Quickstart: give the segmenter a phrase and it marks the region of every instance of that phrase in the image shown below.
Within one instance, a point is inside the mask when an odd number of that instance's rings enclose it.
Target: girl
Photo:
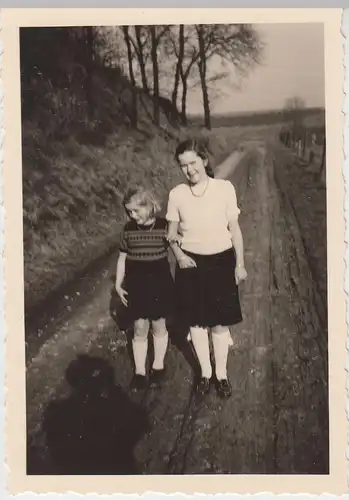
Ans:
[[[135,364],[135,374],[130,387],[136,390],[145,388],[147,384],[146,369],[146,361],[148,346],[148,333],[151,322],[154,345],[154,360],[150,376],[150,385],[159,385],[164,379],[164,360],[168,343],[168,333],[166,327],[166,320],[172,301],[171,295],[173,283],[169,263],[166,237],[167,223],[164,218],[157,217],[160,207],[157,201],[149,191],[141,188],[131,188],[125,194],[123,203],[130,220],[125,226],[122,234],[119,257],[117,263],[115,288],[122,302],[128,309],[134,325],[134,334],[132,345]]]
[[[209,349],[208,328],[211,328],[214,353],[217,391],[220,397],[229,397],[232,391],[227,374],[227,361],[230,335],[228,326],[242,321],[242,317],[237,286],[240,281],[246,279],[247,275],[244,264],[243,241],[238,219],[239,211],[234,187],[228,180],[214,179],[204,148],[195,140],[190,139],[179,144],[175,156],[188,183],[178,185],[170,191],[166,217],[169,223],[167,236],[177,260],[176,276],[175,277],[180,317],[185,320],[190,329],[190,336],[201,367],[201,378],[196,387],[198,394],[206,394],[210,388],[212,373]],[[181,235],[181,245],[178,244],[178,231]]]

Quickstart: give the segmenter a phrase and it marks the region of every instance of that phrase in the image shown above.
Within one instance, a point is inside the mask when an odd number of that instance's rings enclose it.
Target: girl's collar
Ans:
[[[154,227],[156,223],[156,218],[154,218],[152,222],[149,224],[137,224],[136,222],[137,229],[140,230],[151,231]]]

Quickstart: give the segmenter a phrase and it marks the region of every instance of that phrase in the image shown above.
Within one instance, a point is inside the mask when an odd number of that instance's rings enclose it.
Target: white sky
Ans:
[[[217,87],[222,89],[225,94],[216,96],[211,102],[211,110],[215,113],[223,113],[259,110],[279,109],[284,106],[285,100],[289,97],[298,96],[304,99],[307,106],[324,106],[325,99],[324,78],[324,33],[322,24],[298,23],[279,23],[275,24],[262,24],[253,26],[260,32],[265,44],[263,64],[254,68],[249,75],[243,82],[240,91],[233,87],[228,80],[224,83],[220,82]],[[196,87],[188,96],[188,113],[202,113],[201,89]]]

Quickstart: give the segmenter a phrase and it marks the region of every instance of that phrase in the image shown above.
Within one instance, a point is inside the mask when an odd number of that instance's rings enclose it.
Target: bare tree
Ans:
[[[170,28],[170,25],[155,25],[149,26],[151,45],[151,59],[152,63],[153,83],[153,103],[154,121],[156,125],[159,125],[160,119],[160,104],[159,100],[160,96],[159,90],[160,86],[159,81],[159,71],[158,50],[161,42],[164,37],[168,32]]]
[[[171,101],[173,106],[177,109],[177,103],[179,87],[180,79],[182,78],[183,72],[184,48],[185,43],[184,36],[184,24],[179,25],[178,42],[178,53],[176,49],[176,45],[174,42],[174,51],[177,57],[177,60],[175,74],[174,84]]]
[[[210,109],[207,82],[207,73],[209,61],[215,56],[219,58],[222,62],[227,62],[234,65],[235,69],[241,76],[245,76],[254,65],[260,63],[263,47],[263,45],[257,32],[251,25],[241,24],[214,24],[212,25],[196,25],[196,30],[198,42],[199,56],[196,60],[199,72],[203,96],[203,102],[205,117],[205,124],[206,128],[211,128],[210,115]],[[213,79],[222,79],[227,73],[222,73]]]
[[[134,128],[136,128],[138,120],[137,105],[137,95],[136,82],[133,67],[133,56],[131,40],[129,34],[129,26],[123,26],[122,28],[123,30],[125,43],[127,48],[127,55],[128,61],[129,75],[132,87],[132,102],[133,108],[131,121]]]
[[[149,90],[146,73],[146,61],[147,57],[145,51],[149,39],[147,30],[145,26],[136,25],[134,27],[136,40],[135,42],[131,39],[133,43],[136,53],[138,60],[142,83],[143,88],[147,93]]]
[[[179,25],[178,32],[175,28],[170,31],[170,41],[172,49],[168,52],[168,56],[176,58],[175,77],[171,100],[175,109],[177,109],[177,103],[179,95],[180,85],[181,83],[181,112],[180,112],[182,124],[187,125],[187,115],[186,111],[187,97],[189,86],[189,77],[192,76],[197,61],[199,56],[199,53],[194,25]]]
[[[208,93],[206,80],[207,64],[207,60],[205,42],[205,37],[204,28],[201,24],[196,26],[198,39],[199,50],[199,54],[198,65],[203,98],[203,102],[205,121],[205,126],[207,129],[211,129],[210,110]]]

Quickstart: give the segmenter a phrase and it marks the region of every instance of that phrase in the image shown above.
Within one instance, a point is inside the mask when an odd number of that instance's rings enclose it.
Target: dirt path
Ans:
[[[229,356],[228,368],[234,396],[222,404],[213,392],[203,401],[197,401],[192,394],[192,381],[195,362],[188,344],[173,336],[167,357],[168,380],[165,388],[160,392],[149,391],[138,399],[126,394],[128,415],[132,415],[132,407],[142,415],[142,422],[138,421],[137,428],[143,429],[129,447],[141,471],[148,474],[257,473],[328,473],[327,354],[326,336],[316,288],[313,284],[298,225],[289,201],[276,175],[275,159],[272,146],[256,145],[237,166],[232,175],[242,212],[240,220],[245,242],[246,263],[250,279],[241,288],[244,321],[232,331],[235,343]],[[53,473],[58,467],[50,461],[42,430],[44,408],[51,401],[71,402],[71,387],[64,379],[66,367],[81,353],[104,360],[114,368],[116,383],[125,389],[133,374],[125,336],[118,330],[108,314],[113,266],[109,266],[92,300],[72,313],[69,319],[43,347],[27,368],[28,429],[30,440],[30,473]],[[124,433],[125,443],[134,433],[134,429]],[[75,404],[74,413],[64,426],[69,427],[77,412]],[[116,406],[112,410],[119,414],[121,409]],[[80,409],[87,406],[84,400]]]

